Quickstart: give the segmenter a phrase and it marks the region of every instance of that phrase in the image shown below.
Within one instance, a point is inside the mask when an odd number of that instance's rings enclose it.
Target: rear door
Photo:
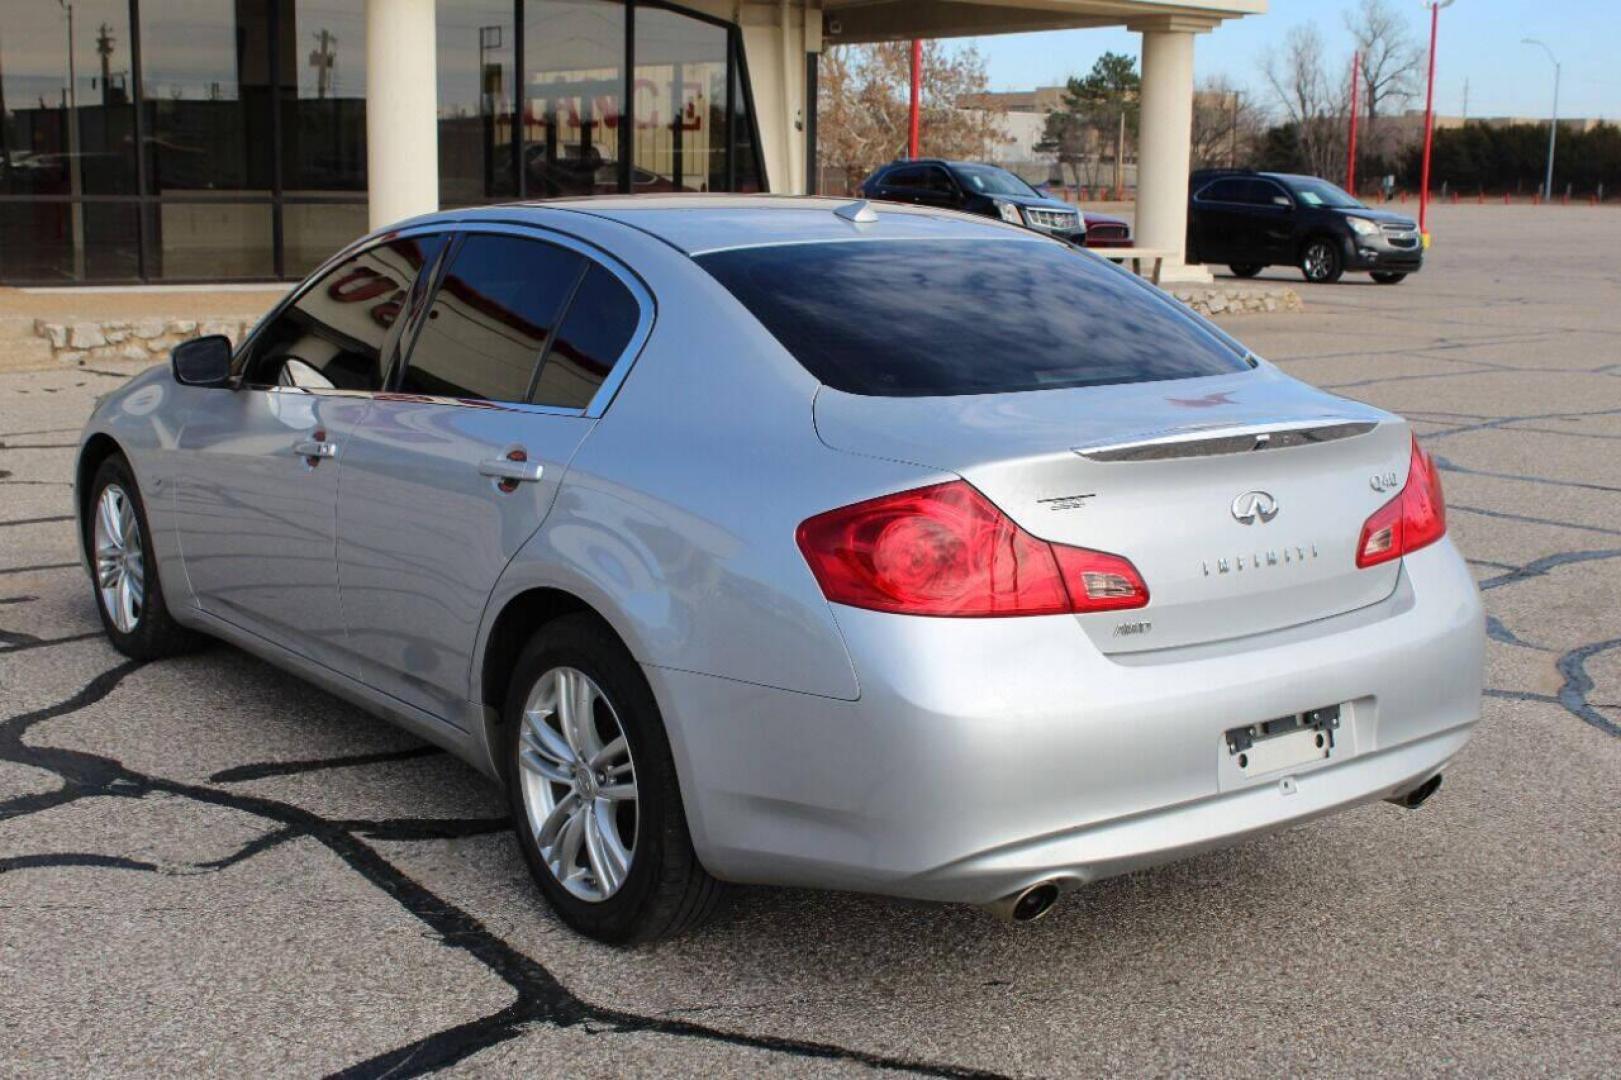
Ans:
[[[1255,178],[1246,182],[1244,198],[1248,208],[1247,214],[1249,221],[1246,233],[1263,258],[1256,260],[1275,265],[1293,263],[1293,240],[1295,209],[1293,198],[1276,182],[1263,178]]]
[[[238,389],[214,392],[188,417],[178,441],[181,452],[173,502],[185,571],[200,606],[207,612],[306,657],[353,675],[356,669],[346,650],[334,558],[334,519],[339,476],[350,439],[385,381],[385,362],[408,291],[443,247],[443,234],[420,232],[398,236],[343,261],[310,285],[260,328],[236,357]]]
[[[633,277],[596,259],[564,238],[515,229],[468,232],[451,252],[433,298],[405,333],[414,338],[392,391],[379,396],[346,450],[337,517],[337,557],[344,621],[368,683],[445,719],[456,717],[466,699],[474,638],[488,597],[506,564],[545,519],[570,461],[612,393],[615,366],[639,343],[651,321],[651,301]]]
[[[1242,201],[1245,179],[1238,177],[1216,179],[1195,193],[1192,232],[1197,256],[1201,262],[1235,262],[1248,261],[1235,241],[1243,211]]]

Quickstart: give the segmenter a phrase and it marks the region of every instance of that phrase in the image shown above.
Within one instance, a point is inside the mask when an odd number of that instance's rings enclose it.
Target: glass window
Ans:
[[[902,167],[892,170],[884,176],[882,182],[885,187],[912,189],[921,188],[925,186],[924,170],[918,167]]]
[[[662,8],[641,5],[636,10],[634,51],[636,67],[633,79],[635,192],[726,190],[726,119],[729,34],[726,27]]]
[[[0,202],[0,280],[32,284],[59,285],[77,282],[128,281],[138,279],[138,208],[135,204]]]
[[[366,191],[365,98],[366,79],[365,0],[294,0],[281,4],[279,54],[282,108],[283,186],[288,192],[309,195]],[[353,237],[334,238],[339,243]]]
[[[148,271],[150,277],[177,280],[247,279],[273,277],[275,273],[273,247],[273,206],[269,203],[247,205],[221,200],[205,199],[201,201],[164,202],[148,207],[153,248],[149,250]]]
[[[65,7],[53,2],[5,3],[0,21],[0,188],[5,194],[132,194],[135,190],[134,136],[128,0],[77,0]],[[85,238],[79,235],[74,246],[84,247]]]
[[[546,358],[532,400],[538,404],[580,409],[585,409],[633,337],[640,318],[640,306],[627,288],[609,271],[592,263],[578,289]]]
[[[957,177],[978,194],[999,195],[1038,196],[1038,192],[1014,173],[998,168],[979,165],[956,166]]]
[[[1246,181],[1240,178],[1217,180],[1199,191],[1198,198],[1202,201],[1244,203]]]
[[[438,131],[440,204],[447,207],[463,206],[516,197],[517,191],[514,170],[514,100],[518,84],[515,68],[515,6],[511,0],[459,0],[436,5]]]
[[[527,193],[532,196],[588,195],[619,192],[619,128],[621,124],[626,26],[623,6],[615,0],[525,0],[524,172]]]
[[[1346,209],[1364,208],[1364,204],[1330,182],[1316,178],[1295,179],[1290,182],[1296,197],[1307,206]]]
[[[368,232],[368,211],[364,202],[334,203],[309,203],[289,202],[282,206],[284,275],[290,277],[305,275],[355,238]]]
[[[141,5],[142,85],[151,190],[156,193],[191,190],[268,195],[272,186],[271,144],[264,134],[270,130],[272,103],[270,56],[271,32],[271,0],[166,0]]]
[[[742,72],[741,51],[734,38],[734,75],[731,111],[731,121],[733,152],[733,190],[744,193],[764,192],[765,186],[754,128],[752,103],[747,92]]]
[[[1260,206],[1268,206],[1279,205],[1274,201],[1279,198],[1287,199],[1286,193],[1277,185],[1267,180],[1253,179],[1244,183],[1240,200],[1248,204]]]
[[[924,171],[923,180],[925,188],[932,192],[940,194],[956,194],[955,185],[945,170],[937,167],[932,167]]]
[[[444,242],[440,235],[401,239],[368,249],[334,268],[288,307],[255,339],[250,353],[241,358],[247,384],[264,386],[273,385],[374,392],[381,389],[386,372],[381,351],[390,330],[402,312],[407,292],[422,267],[431,261]]]
[[[734,294],[817,379],[839,390],[877,396],[923,396],[997,393],[1183,378],[1246,370],[1244,357],[1171,300],[1124,272],[1048,241],[875,241],[758,247],[716,252],[696,260]]]
[[[472,234],[455,254],[419,333],[399,387],[402,393],[512,402],[527,402],[535,369],[562,308],[578,282],[586,262],[582,255],[554,245],[510,236]]]

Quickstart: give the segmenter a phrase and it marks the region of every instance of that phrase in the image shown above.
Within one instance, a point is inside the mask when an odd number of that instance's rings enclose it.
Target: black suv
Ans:
[[[1310,283],[1336,282],[1345,271],[1368,271],[1379,284],[1394,284],[1422,268],[1423,248],[1417,224],[1408,217],[1368,207],[1335,185],[1319,178],[1288,174],[1230,170],[1200,170],[1191,176],[1187,247],[1189,262],[1226,263],[1238,277],[1250,277],[1269,265],[1296,265]]]
[[[931,159],[900,160],[879,168],[862,185],[862,193],[867,199],[918,204],[973,213],[996,218],[1086,246],[1129,246],[1129,226],[1122,219],[1091,213],[1082,214],[1074,206],[1042,194],[1012,172],[992,165]]]

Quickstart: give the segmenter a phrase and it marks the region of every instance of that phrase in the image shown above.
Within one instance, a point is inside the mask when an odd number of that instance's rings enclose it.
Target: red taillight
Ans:
[[[1445,533],[1445,509],[1439,472],[1432,459],[1418,444],[1415,437],[1412,444],[1408,477],[1401,493],[1374,513],[1363,526],[1357,550],[1356,566],[1365,568],[1391,560],[1420,549],[1440,539]]]
[[[917,615],[972,617],[1054,614],[1135,608],[1148,604],[1148,589],[1130,561],[1116,555],[1047,543],[1026,533],[971,485],[958,481],[874,499],[809,518],[797,529],[797,543],[829,601],[872,610]]]

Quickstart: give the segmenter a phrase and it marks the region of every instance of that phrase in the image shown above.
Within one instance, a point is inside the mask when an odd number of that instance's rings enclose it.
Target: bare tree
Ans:
[[[1330,178],[1344,172],[1346,141],[1345,121],[1349,110],[1349,71],[1332,75],[1321,35],[1313,24],[1295,26],[1288,32],[1281,52],[1269,49],[1263,60],[1263,73],[1296,136],[1305,165],[1316,175]]]
[[[1358,157],[1392,158],[1400,148],[1395,144],[1400,132],[1388,125],[1379,125],[1379,118],[1407,105],[1418,94],[1425,56],[1418,44],[1412,39],[1408,23],[1384,0],[1363,0],[1354,14],[1348,13],[1345,21],[1361,56],[1360,91],[1364,121]]]
[[[819,75],[818,133],[820,158],[826,167],[847,169],[854,184],[873,169],[906,153],[909,131],[910,43],[889,43],[832,47],[824,55]],[[949,47],[934,39],[924,45],[921,117],[921,151],[933,157],[983,158],[987,148],[1007,141],[1002,111],[981,97],[989,86],[983,54],[975,47]]]
[[[1215,75],[1202,80],[1194,94],[1192,133],[1192,163],[1195,168],[1218,167],[1236,167],[1253,160],[1257,141],[1263,128],[1262,112],[1252,94],[1236,89],[1226,75]]]

